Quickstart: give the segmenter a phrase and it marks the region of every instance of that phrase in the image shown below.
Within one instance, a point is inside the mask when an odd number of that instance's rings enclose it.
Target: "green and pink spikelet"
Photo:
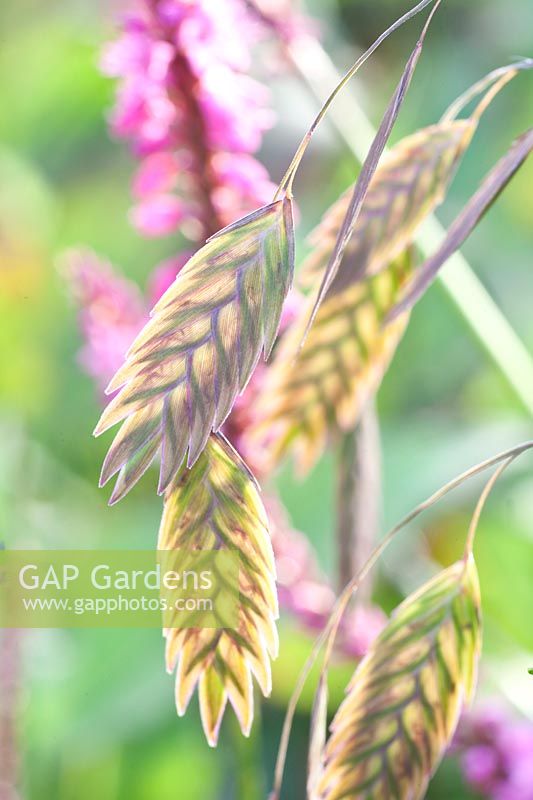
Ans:
[[[102,468],[101,485],[105,484],[114,474],[119,473],[110,503],[122,498],[147,469],[160,448],[161,454],[159,492],[165,492],[186,457],[188,466],[193,465],[204,448],[210,433],[219,429],[229,413],[238,394],[244,390],[262,352],[268,357],[276,338],[283,304],[293,279],[294,247],[291,200],[283,199],[262,208],[216,234],[190,259],[152,311],[152,317],[131,346],[124,364],[109,384],[107,392],[120,390],[105,410],[95,431],[96,436],[119,422],[124,422],[111,446]]]
[[[463,704],[473,695],[481,643],[480,603],[477,571],[471,555],[442,572],[405,600],[394,612],[389,623],[378,637],[354,674],[347,696],[333,720],[330,737],[325,747],[323,769],[316,797],[325,800],[420,800],[454,733]]]
[[[197,685],[203,726],[209,743],[216,746],[220,726],[228,700],[233,707],[243,733],[248,736],[253,718],[253,675],[265,696],[271,693],[270,659],[278,654],[278,636],[275,622],[278,614],[274,559],[267,517],[255,482],[239,457],[222,436],[212,433],[205,449],[191,469],[183,467],[166,490],[158,546],[159,550],[184,551],[229,549],[239,561],[239,606],[236,626],[212,628],[169,628],[164,631],[167,643],[166,658],[168,672],[176,671],[176,702],[178,714],[184,714]]]

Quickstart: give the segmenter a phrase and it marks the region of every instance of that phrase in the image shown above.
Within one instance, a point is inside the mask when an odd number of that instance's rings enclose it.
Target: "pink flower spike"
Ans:
[[[163,83],[167,79],[168,71],[174,55],[174,48],[169,42],[163,41],[157,41],[152,44],[147,74],[148,78],[155,83]]]
[[[380,607],[373,605],[364,606],[359,603],[343,620],[341,627],[340,636],[344,652],[358,658],[362,658],[384,627],[387,621],[387,617]]]
[[[123,18],[121,32],[115,42],[105,48],[102,59],[102,71],[119,79],[115,105],[110,115],[111,128],[115,136],[129,139],[134,154],[144,162],[133,184],[133,194],[140,203],[132,212],[132,220],[140,232],[148,237],[165,236],[179,228],[192,241],[202,242],[206,235],[234,221],[247,212],[270,201],[275,191],[266,171],[251,155],[260,148],[263,132],[274,123],[267,87],[249,76],[253,45],[267,35],[267,28],[243,0],[134,0],[134,11]],[[287,16],[284,1],[274,12],[276,16]]]
[[[494,780],[498,777],[499,763],[498,755],[495,749],[488,745],[478,745],[469,749],[465,754],[462,761],[462,765],[466,779],[473,786],[477,789],[483,791],[489,791]]]
[[[176,158],[173,153],[164,151],[149,155],[143,161],[135,177],[133,185],[133,192],[135,197],[143,199],[151,195],[166,192],[174,188],[179,170],[179,166]]]
[[[73,297],[78,307],[78,323],[84,343],[78,357],[86,372],[95,379],[102,392],[112,376],[123,362],[125,353],[135,337],[146,321],[147,313],[140,291],[135,284],[114,271],[111,265],[89,250],[76,249],[64,254],[60,268],[67,280]]]
[[[156,267],[150,276],[147,289],[148,298],[151,308],[158,301],[171,285],[182,268],[187,262],[192,255],[192,251],[185,251],[176,257],[163,262]]]
[[[253,193],[257,183],[267,182],[273,191],[276,187],[270,181],[268,173],[265,167],[252,156],[241,153],[220,152],[215,154],[212,160],[212,167],[219,181],[232,186],[249,195]]]
[[[137,32],[126,32],[121,37],[104,48],[100,62],[101,71],[106,75],[112,77],[127,77],[133,73],[142,74],[148,67],[150,56],[150,38],[146,33],[139,31]]]
[[[190,12],[191,3],[186,3],[185,5],[177,0],[160,0],[157,10],[159,19],[165,24],[170,25],[178,25]]]
[[[117,94],[117,102],[109,117],[112,133],[118,137],[125,138],[136,135],[141,127],[146,122],[146,112],[144,98],[138,87],[129,82],[125,82],[120,88]]]
[[[154,196],[133,208],[130,214],[132,222],[139,232],[147,237],[155,237],[167,235],[176,231],[180,224],[186,216],[186,209],[182,201],[173,195],[165,194]]]

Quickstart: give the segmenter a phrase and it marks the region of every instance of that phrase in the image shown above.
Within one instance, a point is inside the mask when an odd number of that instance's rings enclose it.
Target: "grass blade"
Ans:
[[[434,14],[441,2],[437,0],[424,27],[420,37],[408,61],[401,78],[388,106],[357,181],[330,260],[327,267],[309,320],[304,333],[302,344],[315,318],[319,307],[336,275],[347,245],[352,235],[373,176],[377,168],[381,156],[385,148],[409,87],[420,56],[427,31]]]
[[[516,140],[506,155],[502,157],[495,167],[487,176],[478,190],[451,226],[439,250],[422,265],[412,282],[406,289],[402,298],[388,316],[388,322],[398,318],[413,306],[431,284],[441,267],[454,252],[459,249],[528,157],[533,149],[533,129],[530,129]]]

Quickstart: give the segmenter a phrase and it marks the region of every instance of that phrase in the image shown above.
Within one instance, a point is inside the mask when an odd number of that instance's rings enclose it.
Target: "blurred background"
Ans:
[[[78,305],[84,289],[64,270],[64,251],[82,245],[113,264],[114,274],[132,281],[129,312],[142,305],[155,267],[191,247],[180,231],[146,237],[131,222],[131,186],[138,155],[108,130],[117,83],[99,69],[104,44],[116,37],[127,2],[8,2],[0,6],[0,400],[0,538],[9,547],[88,548],[152,548],[155,544],[161,509],[151,471],[122,504],[107,508],[107,490],[97,490],[99,469],[110,438],[91,438],[102,402],[98,371],[87,352],[87,321]],[[312,630],[289,613],[281,620],[281,654],[274,667],[274,693],[258,714],[250,740],[243,740],[230,713],[224,722],[219,749],[211,751],[204,740],[195,701],[184,720],[175,716],[172,678],[164,673],[162,640],[158,631],[49,630],[4,633],[1,670],[4,765],[5,796],[27,800],[211,800],[264,798],[268,792],[286,702],[312,642]],[[382,531],[460,470],[531,435],[531,417],[439,285],[433,287],[417,308],[378,396],[383,458]],[[526,674],[533,661],[533,482],[530,458],[525,457],[498,486],[485,511],[476,547],[483,595],[485,639],[478,707],[502,708],[502,726],[533,719],[533,679]],[[437,120],[449,103],[480,76],[520,55],[533,55],[533,7],[528,0],[446,0],[432,27],[413,85],[393,135],[393,140]],[[532,164],[527,163],[463,249],[471,265],[527,347],[533,351],[532,280]],[[461,552],[468,519],[481,486],[475,482],[459,490],[409,529],[382,561],[374,597],[387,613],[418,583],[429,562],[447,564]],[[275,43],[261,40],[254,46],[250,72],[271,90],[265,103],[277,116],[256,156],[274,181],[279,180],[318,103]],[[316,36],[341,72],[408,6],[403,0],[310,0],[294,21]],[[531,121],[533,82],[527,73],[516,78],[487,113],[438,217],[446,224],[452,220],[486,172]],[[334,127],[325,122],[296,180],[299,253],[306,252],[305,236],[356,174],[359,166]],[[332,460],[326,456],[303,483],[285,466],[275,481],[294,529],[305,534],[326,582],[335,564]],[[394,35],[363,70],[353,89],[373,124],[377,124],[418,32],[419,19]],[[446,759],[430,788],[429,799],[484,797],[460,754]],[[303,799],[311,686],[304,694],[289,755],[285,799]],[[340,653],[332,682],[332,708],[337,706],[355,661]],[[6,786],[16,775],[18,794]],[[508,800],[527,800],[518,792]]]

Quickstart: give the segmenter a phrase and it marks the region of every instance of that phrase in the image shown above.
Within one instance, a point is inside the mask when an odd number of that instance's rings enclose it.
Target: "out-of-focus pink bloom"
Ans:
[[[168,194],[159,194],[145,200],[131,210],[131,218],[136,228],[147,237],[157,237],[171,234],[187,215],[186,209],[182,201],[178,197]]]
[[[174,21],[179,23],[176,34],[178,43],[183,50],[188,53],[194,71],[199,77],[215,62],[225,63],[237,72],[247,72],[251,65],[250,44],[256,41],[259,35],[259,31],[249,14],[245,4],[242,0],[198,0],[193,3],[174,2],[174,14],[177,6],[181,6],[181,13],[175,16]],[[171,25],[173,20],[167,16]],[[188,11],[183,7],[188,6]]]
[[[323,628],[332,610],[335,599],[335,593],[329,585],[305,578],[293,584],[290,596],[290,611],[298,618],[301,623],[312,630],[318,631]]]
[[[388,618],[379,606],[357,604],[355,608],[347,613],[343,621],[340,633],[340,645],[344,652],[353,655],[356,659],[364,656],[371,645],[385,626]]]
[[[250,155],[260,148],[263,132],[272,125],[273,115],[268,108],[268,89],[247,75],[251,62],[250,46],[265,32],[243,0],[140,0],[138,11],[124,20],[120,37],[105,49],[102,59],[102,71],[119,79],[115,108],[111,115],[111,128],[116,135],[130,140],[134,150],[143,161],[134,183],[134,195],[150,202],[136,207],[132,214],[133,223],[146,236],[166,235],[178,230],[198,241],[268,200],[273,194],[266,172]],[[196,219],[197,225],[190,225],[191,217]],[[179,194],[186,200],[180,204]]]
[[[179,164],[178,160],[174,154],[169,152],[153,153],[144,160],[136,175],[133,186],[133,192],[136,197],[141,198],[145,198],[157,193],[169,191],[173,189],[176,183],[179,172]]]
[[[533,722],[518,720],[501,707],[490,707],[468,713],[461,722],[454,744],[455,751],[459,752],[465,780],[474,790],[490,800],[533,800]]]
[[[261,146],[262,132],[271,126],[274,118],[272,112],[264,107],[268,94],[266,88],[256,81],[244,75],[233,75],[229,68],[218,65],[205,71],[199,91],[199,104],[206,121],[207,144],[211,149],[240,153],[253,153]],[[227,91],[230,84],[231,90]]]
[[[169,287],[190,257],[191,252],[183,252],[177,257],[161,263],[153,272],[148,281],[146,300],[136,285],[122,276],[106,261],[88,249],[77,249],[68,252],[63,256],[61,268],[68,281],[72,295],[78,307],[78,321],[84,343],[79,354],[79,360],[85,371],[95,379],[100,388],[104,389],[115,372],[122,364],[126,353],[133,340],[148,319],[149,311]]]
[[[151,54],[150,42],[146,35],[146,23],[139,18],[133,17],[124,20],[123,35],[115,41],[107,45],[101,57],[101,68],[104,74],[113,77],[128,77],[134,74],[140,75],[148,72]]]
[[[125,353],[136,335],[146,322],[147,314],[141,293],[133,283],[115,273],[110,264],[88,250],[74,250],[64,254],[62,266],[79,309],[78,318],[84,343],[79,355],[80,362],[87,373],[95,379],[102,391],[123,362]]]
[[[238,154],[218,153],[213,158],[212,165],[213,173],[216,177],[217,185],[212,194],[213,205],[221,218],[230,220],[232,215],[236,212],[243,215],[253,203],[267,204],[273,197],[275,190],[274,184],[270,181],[267,170],[255,159],[245,153]]]
[[[268,496],[265,500],[271,528],[272,541],[276,562],[279,601],[282,608],[290,613],[312,634],[319,633],[327,624],[333,609],[336,597],[334,590],[324,577],[318,565],[315,553],[306,537],[292,528],[282,507],[276,498]],[[351,658],[361,659],[386,623],[386,616],[382,610],[372,605],[363,606],[358,605],[345,615],[339,628],[337,639],[337,651]]]
[[[264,166],[247,154],[231,154],[219,152],[213,157],[212,167],[218,181],[223,185],[240,192],[247,197],[251,197],[261,186],[263,192],[270,196],[275,188],[274,184],[270,181],[268,173]]]
[[[497,753],[494,748],[488,745],[475,745],[467,750],[462,760],[463,771],[467,782],[479,789],[486,789],[493,785],[498,776],[500,761]]]
[[[172,284],[181,269],[187,263],[193,252],[185,251],[174,258],[166,260],[156,267],[149,279],[147,288],[148,304],[151,309]]]

